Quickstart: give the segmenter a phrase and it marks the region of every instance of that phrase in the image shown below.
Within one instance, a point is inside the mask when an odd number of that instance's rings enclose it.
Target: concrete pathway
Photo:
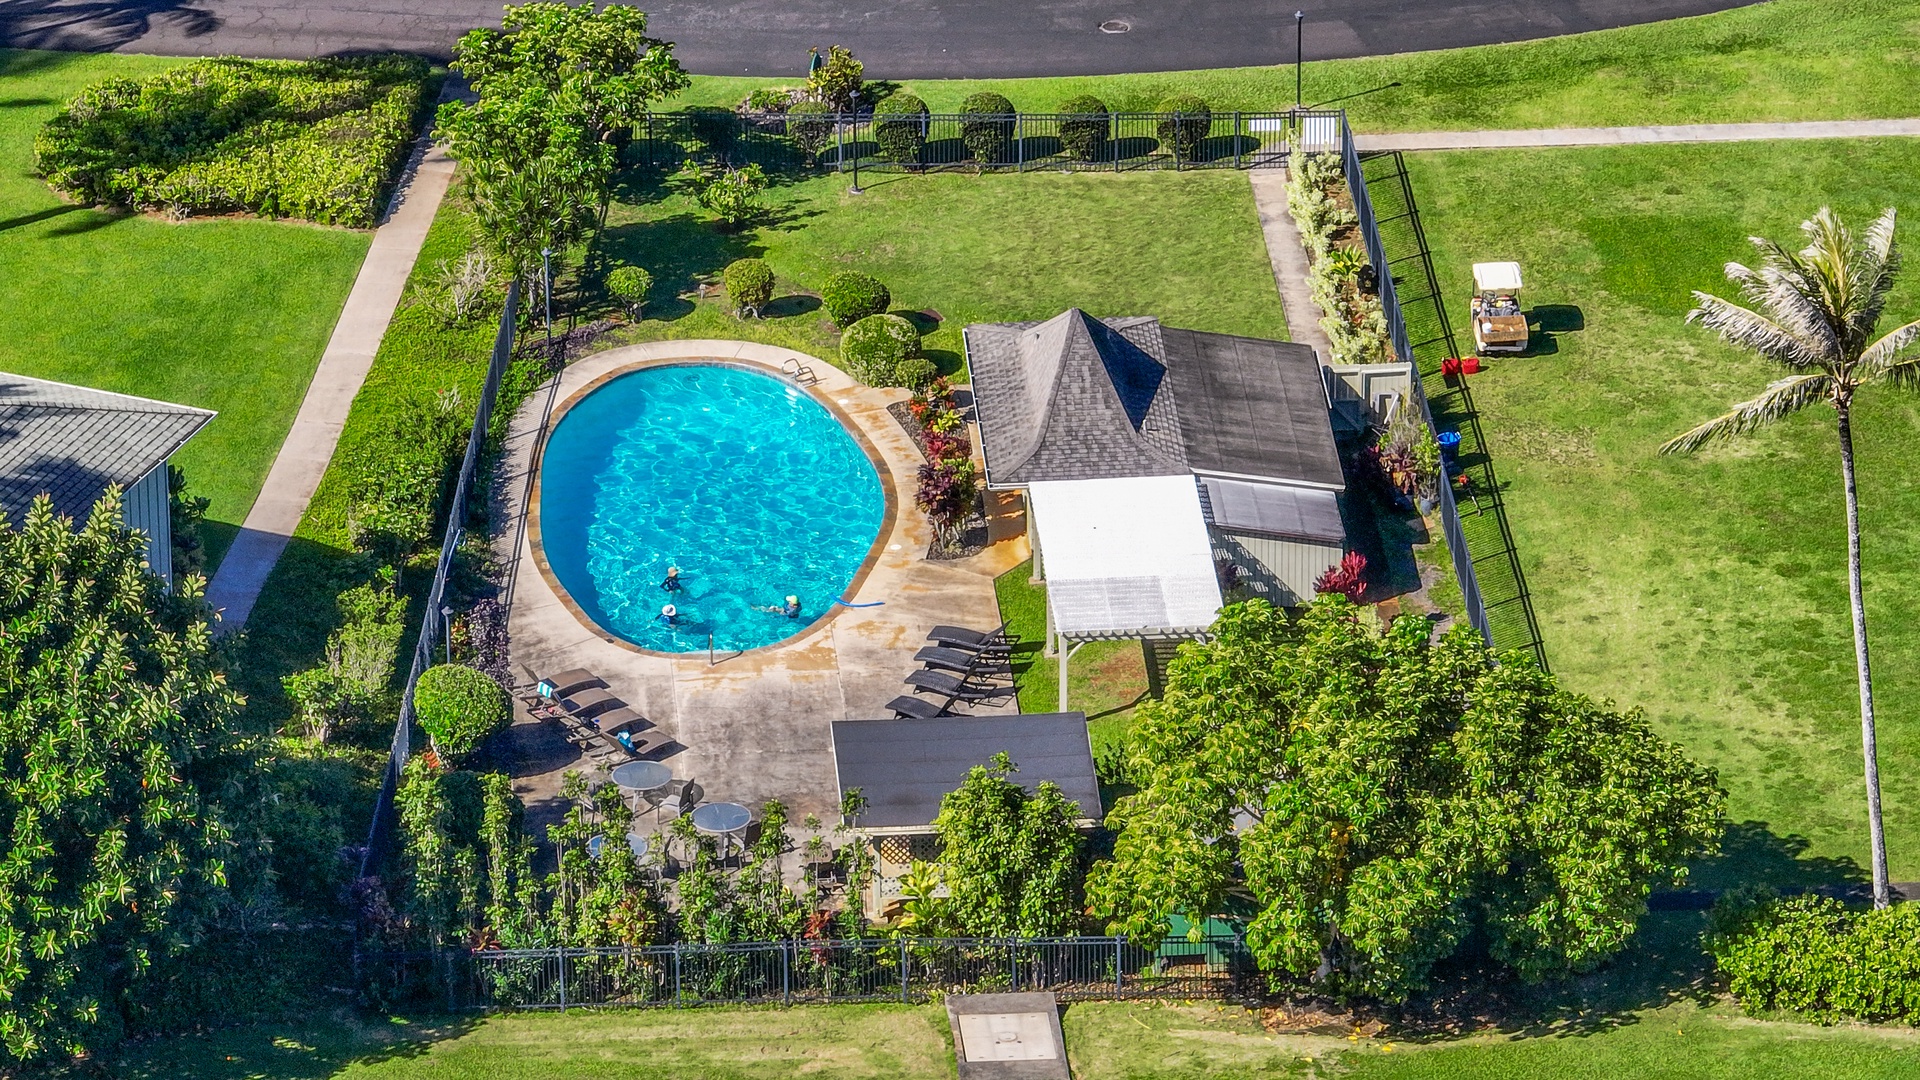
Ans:
[[[453,174],[453,161],[436,145],[417,155],[375,236],[293,424],[280,449],[256,501],[208,587],[207,601],[222,614],[221,632],[232,632],[246,621],[278,559],[293,534],[328,465],[354,399],[366,377]]]
[[[1286,172],[1275,169],[1248,170],[1257,209],[1291,341],[1314,347],[1322,363],[1333,363],[1329,339],[1318,323],[1323,314],[1312,299],[1307,283],[1309,261],[1296,225],[1287,209]]]
[[[1365,151],[1556,147],[1850,138],[1894,136],[1920,136],[1920,119],[1901,119],[1709,124],[1375,134],[1355,134],[1357,149]]]

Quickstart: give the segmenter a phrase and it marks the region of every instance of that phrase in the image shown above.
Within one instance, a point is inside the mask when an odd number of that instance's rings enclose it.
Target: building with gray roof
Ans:
[[[111,484],[123,490],[122,515],[128,526],[147,536],[149,565],[158,576],[172,580],[168,468],[169,458],[214,417],[213,411],[0,372],[0,512],[18,526],[37,497],[48,495],[57,514],[82,522]]]

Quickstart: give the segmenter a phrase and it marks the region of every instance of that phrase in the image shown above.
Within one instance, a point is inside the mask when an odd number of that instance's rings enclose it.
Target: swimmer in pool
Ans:
[[[797,619],[801,612],[801,608],[798,597],[794,595],[790,595],[785,598],[785,606],[756,606],[756,610],[770,614],[783,615],[790,619]]]
[[[659,618],[662,624],[670,628],[677,627],[678,615],[676,606],[668,603],[661,610]]]
[[[679,576],[680,572],[677,567],[669,567],[666,576],[660,583],[659,587],[664,591],[671,593],[684,590]]]

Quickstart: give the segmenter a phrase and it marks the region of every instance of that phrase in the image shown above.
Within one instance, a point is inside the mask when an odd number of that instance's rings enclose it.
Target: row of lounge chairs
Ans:
[[[534,715],[561,723],[571,741],[596,758],[609,757],[619,759],[649,756],[667,747],[673,741],[654,728],[651,722],[610,691],[605,681],[588,669],[576,668],[524,686],[522,697]]]
[[[1004,624],[992,631],[983,632],[955,626],[937,626],[928,634],[928,644],[915,653],[915,660],[922,665],[903,680],[913,692],[893,699],[886,707],[899,719],[930,719],[953,715],[954,705],[989,703],[1012,695],[1011,639]]]

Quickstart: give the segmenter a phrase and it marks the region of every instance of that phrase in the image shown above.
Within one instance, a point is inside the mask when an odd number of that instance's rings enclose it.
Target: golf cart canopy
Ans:
[[[1509,294],[1516,293],[1523,287],[1519,263],[1513,262],[1474,263],[1472,267],[1476,290],[1482,293],[1494,293]]]

